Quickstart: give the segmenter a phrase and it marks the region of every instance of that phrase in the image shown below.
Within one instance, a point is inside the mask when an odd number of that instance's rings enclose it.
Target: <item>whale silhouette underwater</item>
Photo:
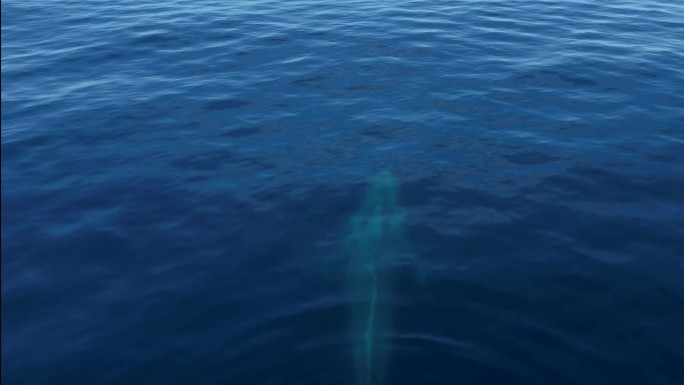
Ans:
[[[425,281],[425,269],[410,250],[404,230],[405,212],[398,206],[399,186],[395,177],[386,170],[374,176],[369,183],[364,200],[359,211],[352,216],[345,244],[345,251],[348,255],[347,281],[350,298],[350,329],[352,344],[352,353],[356,375],[357,385],[380,385],[386,383],[391,350],[392,314],[392,299],[397,277],[397,266],[408,262],[416,268],[418,280],[423,285]]]

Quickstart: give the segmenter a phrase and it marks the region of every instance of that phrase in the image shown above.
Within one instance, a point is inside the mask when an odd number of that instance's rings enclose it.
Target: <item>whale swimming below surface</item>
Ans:
[[[388,366],[390,358],[392,319],[392,309],[391,304],[397,264],[408,258],[415,262],[414,255],[410,252],[404,231],[405,214],[398,205],[398,184],[395,177],[386,170],[374,176],[369,183],[366,195],[359,211],[352,216],[350,223],[350,231],[346,244],[349,260],[347,279],[349,287],[351,306],[351,323],[352,352],[358,385],[380,385],[387,382]],[[425,275],[421,265],[416,265],[419,269],[419,279],[423,284]]]

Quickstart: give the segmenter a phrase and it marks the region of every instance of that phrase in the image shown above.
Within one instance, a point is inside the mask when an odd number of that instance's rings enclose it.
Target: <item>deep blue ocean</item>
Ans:
[[[457,385],[684,384],[684,3],[679,0],[556,1],[448,0],[274,0],[190,1],[2,0],[2,385],[158,384],[277,385]]]

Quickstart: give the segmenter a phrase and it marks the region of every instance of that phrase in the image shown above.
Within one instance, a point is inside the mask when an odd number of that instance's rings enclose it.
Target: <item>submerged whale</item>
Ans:
[[[416,261],[409,249],[404,230],[405,214],[398,205],[398,185],[396,179],[391,173],[384,171],[371,178],[365,198],[359,211],[353,215],[350,221],[350,231],[346,244],[349,260],[347,279],[349,287],[351,306],[351,336],[355,370],[358,385],[381,385],[387,381],[387,370],[390,357],[392,320],[391,298],[393,290],[397,264],[406,259]],[[421,265],[416,265],[419,269],[419,279],[423,284],[425,275]]]

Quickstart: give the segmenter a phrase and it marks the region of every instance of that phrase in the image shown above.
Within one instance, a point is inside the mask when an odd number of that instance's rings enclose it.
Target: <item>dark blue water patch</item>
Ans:
[[[587,361],[603,363],[588,369],[593,377],[609,382],[616,378],[629,381],[632,376],[643,379],[659,373],[662,366],[673,365],[679,354],[655,342],[668,336],[652,328],[647,332],[641,327],[634,328],[623,323],[616,327],[614,323],[624,319],[635,307],[642,309],[651,317],[660,318],[664,311],[676,312],[682,299],[665,294],[657,304],[648,302],[640,292],[654,290],[643,280],[649,280],[636,271],[608,268],[604,265],[586,260],[572,258],[572,254],[567,254],[568,261],[553,272],[548,271],[540,276],[538,272],[523,273],[513,264],[504,272],[496,273],[487,280],[456,282],[441,281],[432,283],[439,287],[434,293],[446,293],[424,299],[432,305],[405,313],[404,322],[414,323],[413,329],[442,330],[443,341],[424,338],[424,343],[438,349],[443,346],[445,350],[439,357],[440,362],[431,362],[431,373],[439,373],[436,378],[456,375],[447,368],[455,362],[474,360],[474,368],[469,364],[459,365],[459,374],[471,379],[490,378],[509,378],[515,383],[545,383],[547,377],[562,383],[583,382],[587,373],[578,374],[560,371],[557,367],[569,364],[580,366]],[[619,351],[602,356],[601,349],[578,342],[578,335],[594,335],[590,340],[599,345],[616,343],[624,347]],[[563,306],[554,307],[537,305],[524,291],[543,290],[548,297],[562,302]],[[605,301],[612,302],[615,296],[626,292],[636,294],[622,297],[627,301],[616,306],[615,313],[607,312],[600,304],[595,308],[587,308],[587,304]],[[657,351],[659,360],[642,361],[636,338]],[[591,282],[591,278],[577,273],[586,265],[592,267],[585,271],[601,272],[605,279],[604,283]],[[479,349],[467,341],[488,340],[495,349]],[[649,370],[646,374],[635,368],[610,361],[617,355],[623,363],[631,362]],[[554,334],[546,327],[560,324],[569,335]],[[532,316],[521,322],[512,322],[520,311]],[[420,315],[440,313],[445,317],[430,319]],[[448,293],[461,292],[460,299],[450,299]],[[428,347],[413,352],[414,361]],[[529,351],[545,351],[544,356],[534,356]],[[490,367],[489,373],[482,373],[478,367]],[[417,327],[421,322],[430,322],[429,326]],[[489,365],[483,365],[479,358],[484,358]],[[575,312],[579,308],[587,312]],[[670,380],[677,377],[669,374]],[[412,375],[407,369],[405,375]],[[574,289],[566,291],[562,287]]]
[[[363,135],[374,138],[381,139],[391,139],[391,136],[387,133],[379,130],[369,129],[370,130],[363,131],[362,134]]]
[[[259,127],[246,127],[242,128],[233,129],[220,135],[226,137],[245,137],[254,135],[262,133],[263,130]]]
[[[252,103],[246,101],[233,99],[224,99],[218,100],[211,101],[205,104],[205,110],[219,110],[232,109],[242,107],[248,105]]]
[[[276,35],[272,36],[264,37],[258,39],[257,44],[262,44],[270,46],[273,45],[278,45],[286,43],[290,41],[290,40],[287,36],[283,35]]]
[[[294,85],[299,85],[303,86],[314,85],[317,83],[325,80],[328,79],[328,76],[313,76],[311,77],[297,79],[291,82]]]
[[[519,76],[518,79],[529,81],[542,86],[558,86],[563,83],[574,86],[597,86],[598,82],[588,79],[564,74],[551,70],[543,70],[534,73]]]
[[[175,159],[170,162],[170,166],[174,167],[194,169],[197,170],[216,170],[221,167],[221,165],[226,163],[235,159],[235,154],[229,150],[216,150],[209,153],[204,153],[184,158]]]
[[[142,46],[155,49],[177,47],[187,42],[183,36],[177,36],[167,32],[153,32],[142,34],[133,39],[130,44],[134,46]]]
[[[51,139],[46,135],[37,136],[31,137],[18,141],[3,142],[2,147],[2,159],[8,161],[22,157],[22,155],[27,155],[27,152],[38,151],[51,144]]]
[[[541,152],[519,152],[504,156],[504,158],[513,163],[523,165],[529,165],[542,164],[551,162],[561,159]]]
[[[606,170],[578,167],[573,169],[571,173],[563,176],[552,176],[545,179],[542,187],[573,195],[577,198],[583,197],[583,200],[608,203],[613,202],[624,202],[649,200],[654,202],[659,201],[677,203],[682,203],[682,196],[676,192],[683,187],[680,178],[674,177],[665,177],[655,181],[651,181],[628,175],[622,175]]]
[[[110,230],[81,230],[68,236],[54,237],[43,236],[45,243],[29,248],[29,233],[23,242],[17,235],[11,245],[3,245],[3,253],[13,254],[20,248],[26,260],[33,261],[34,267],[51,274],[50,285],[56,287],[49,296],[40,295],[40,291],[30,292],[2,304],[13,315],[4,319],[6,327],[20,329],[25,317],[43,317],[36,310],[44,313],[59,312],[67,318],[52,319],[56,322],[68,322],[72,314],[87,318],[108,317],[111,323],[120,325],[101,334],[97,325],[80,325],[78,329],[50,325],[48,330],[63,329],[62,341],[43,352],[49,354],[56,349],[71,349],[62,353],[66,364],[40,376],[62,381],[91,378],[110,383],[132,374],[128,371],[117,374],[116,366],[126,357],[108,354],[79,358],[78,352],[106,342],[114,351],[129,352],[128,359],[141,360],[141,366],[136,371],[135,378],[146,378],[148,372],[157,373],[150,361],[182,359],[187,365],[187,355],[195,356],[193,366],[205,361],[204,354],[183,349],[176,353],[175,342],[196,334],[204,335],[211,330],[219,333],[226,321],[241,314],[249,315],[257,309],[247,310],[257,304],[250,300],[233,301],[229,309],[215,294],[208,295],[204,289],[195,295],[193,290],[179,297],[173,294],[209,262],[217,269],[221,266],[210,260],[221,260],[229,266],[242,265],[230,278],[220,277],[208,290],[220,290],[231,296],[239,294],[240,282],[258,279],[259,275],[241,274],[240,269],[256,272],[271,269],[286,260],[311,255],[309,243],[292,244],[289,239],[309,236],[322,239],[331,222],[337,224],[339,218],[324,214],[330,203],[328,198],[337,194],[325,190],[311,193],[301,199],[278,209],[292,214],[273,222],[273,231],[266,231],[267,216],[255,213],[249,204],[232,201],[225,193],[203,201],[206,213],[178,210],[189,206],[182,201],[187,194],[167,186],[149,185],[144,188],[131,186],[114,193],[110,200],[99,200],[100,207],[120,206],[112,218]],[[315,333],[317,329],[332,335],[338,327],[324,327],[326,320],[339,320],[332,312],[322,322],[305,314],[301,323],[296,318],[288,321],[305,332]],[[263,242],[263,233],[278,234],[286,223],[299,216],[308,218],[309,226],[292,228],[269,244]],[[181,227],[190,231],[183,236],[175,230],[173,236],[163,221],[164,213],[172,210]],[[156,289],[138,280],[155,281],[168,274],[176,275],[174,288]],[[70,369],[91,361],[98,371],[90,373]],[[118,235],[116,228],[127,228],[138,233],[135,237]],[[193,315],[198,303],[206,304],[205,309],[216,308],[208,313]],[[92,336],[75,347],[77,337],[67,330]],[[207,246],[217,241],[225,245],[218,255]],[[147,297],[146,304],[123,299],[128,295]],[[157,264],[160,270],[151,275],[140,267]],[[266,324],[249,335],[268,334],[270,327]],[[75,201],[74,208],[84,211],[93,211],[91,207]],[[238,257],[249,249],[253,257],[241,263]],[[184,263],[177,266],[178,259],[191,258],[194,269]],[[342,207],[332,207],[343,212],[349,211],[347,200],[341,200]],[[194,231],[207,227],[215,229],[214,234]],[[175,383],[174,375],[167,374],[161,377]],[[110,298],[105,306],[96,298]],[[268,280],[281,275],[275,270]],[[60,255],[59,259],[44,258],[50,255]],[[345,312],[340,304],[334,312]],[[283,341],[282,348],[285,355],[287,343]],[[72,308],[73,303],[81,303],[77,309]],[[213,365],[214,359],[201,365]],[[65,284],[64,278],[77,285]],[[242,223],[237,229],[231,223]],[[114,344],[105,341],[114,337]],[[134,347],[141,343],[148,348]],[[77,271],[70,269],[79,264]],[[315,262],[308,258],[306,263]]]

